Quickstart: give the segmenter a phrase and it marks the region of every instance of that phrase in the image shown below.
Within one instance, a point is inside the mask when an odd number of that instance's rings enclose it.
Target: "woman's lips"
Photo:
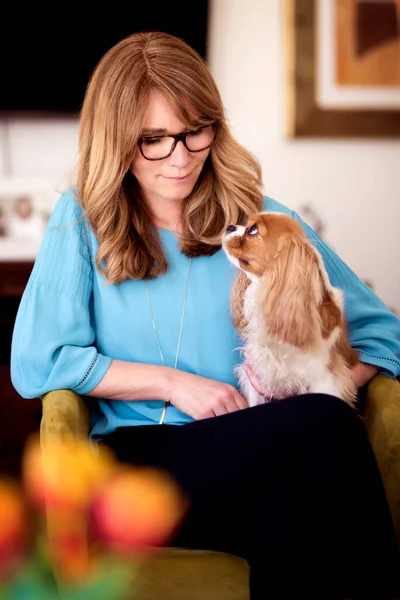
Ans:
[[[191,174],[190,173],[182,177],[166,177],[169,181],[178,183],[182,183],[186,181],[187,181]]]

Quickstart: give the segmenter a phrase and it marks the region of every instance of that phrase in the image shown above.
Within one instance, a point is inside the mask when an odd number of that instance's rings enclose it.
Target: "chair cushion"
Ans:
[[[249,600],[249,567],[246,560],[237,556],[218,552],[187,549],[167,548],[159,550],[140,566],[132,599],[139,600]]]

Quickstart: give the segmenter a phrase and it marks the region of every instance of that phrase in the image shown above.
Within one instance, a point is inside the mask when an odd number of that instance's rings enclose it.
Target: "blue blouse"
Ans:
[[[20,303],[13,334],[11,357],[11,375],[14,388],[25,398],[39,397],[52,390],[69,389],[83,395],[91,391],[103,378],[113,359],[162,365],[161,358],[153,327],[144,282],[128,280],[120,284],[108,284],[93,264],[99,243],[81,213],[73,192],[69,190],[61,195],[50,218],[34,267]],[[240,360],[239,339],[233,326],[229,306],[230,289],[237,272],[221,250],[210,257],[205,256],[192,259],[184,324],[177,369],[236,385],[233,368]],[[392,378],[400,373],[400,321],[374,292],[354,274],[315,232],[294,212],[266,196],[265,209],[293,215],[301,224],[311,242],[315,244],[322,256],[332,284],[343,290],[351,344],[359,353],[361,361],[375,365]],[[177,238],[173,232],[159,229],[168,264],[167,274],[147,282],[162,352],[167,366],[174,367],[188,270],[188,258],[179,251]],[[121,425],[158,424],[164,402],[156,398],[151,401],[127,401],[98,399],[98,411],[93,412],[92,437],[101,437]],[[181,424],[191,421],[190,417],[170,405],[164,423]]]

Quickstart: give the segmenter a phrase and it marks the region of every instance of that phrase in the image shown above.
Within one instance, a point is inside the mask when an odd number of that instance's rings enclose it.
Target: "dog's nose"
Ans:
[[[232,225],[229,225],[226,231],[229,232],[235,232],[237,228],[236,226],[231,224]]]

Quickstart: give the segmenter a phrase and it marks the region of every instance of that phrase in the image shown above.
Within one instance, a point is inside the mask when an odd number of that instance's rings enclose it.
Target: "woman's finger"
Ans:
[[[246,363],[245,362],[244,366],[247,376],[250,382],[253,387],[260,395],[265,396],[267,391],[263,389],[257,377],[254,373],[251,367]]]
[[[244,409],[249,407],[248,403],[247,402],[240,393],[235,390],[234,391],[234,400],[236,404],[239,409]]]

